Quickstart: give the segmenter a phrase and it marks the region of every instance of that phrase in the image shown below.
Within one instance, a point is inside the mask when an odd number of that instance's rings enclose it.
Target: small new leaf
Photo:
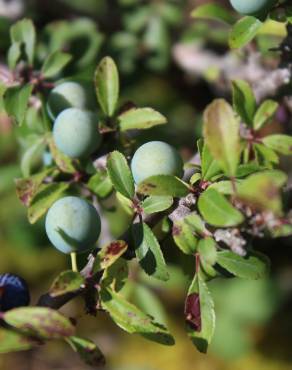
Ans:
[[[236,80],[232,82],[233,104],[234,108],[244,122],[252,126],[254,116],[256,111],[256,102],[255,97],[252,90],[250,86],[246,81],[242,80]]]
[[[253,124],[254,129],[257,130],[261,129],[273,116],[276,112],[279,106],[279,105],[276,101],[272,100],[268,99],[270,100],[265,100],[260,106],[257,111],[254,117]]]

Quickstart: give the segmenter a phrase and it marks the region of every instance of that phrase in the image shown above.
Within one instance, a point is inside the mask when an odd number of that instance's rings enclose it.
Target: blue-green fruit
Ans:
[[[145,179],[152,176],[157,175],[173,175],[181,177],[183,173],[183,162],[180,156],[177,151],[173,147],[168,144],[164,142],[158,141],[153,141],[145,144],[138,148],[134,155],[131,163],[131,167],[134,179],[137,184],[141,182]]]
[[[94,110],[96,105],[95,103],[93,89],[89,84],[71,81],[67,81],[60,84],[55,87],[50,93],[48,99],[47,109],[49,114],[52,119],[55,119],[59,113],[68,108],[73,107],[86,110]]]
[[[92,153],[98,148],[101,142],[101,136],[98,129],[98,119],[96,114],[92,112],[78,109],[79,108],[68,108],[58,115],[53,128],[53,135],[57,148],[63,153],[72,158],[83,158],[90,155]]]
[[[271,8],[276,2],[276,0],[230,0],[230,2],[233,8],[239,13],[246,15],[254,15],[267,14]]]
[[[73,196],[68,196],[58,200],[52,205],[47,214],[45,224],[46,232],[49,239],[56,249],[64,253],[68,254],[72,252],[82,253],[92,249],[100,234],[101,227],[101,223],[99,215],[94,207],[86,201],[81,198]]]

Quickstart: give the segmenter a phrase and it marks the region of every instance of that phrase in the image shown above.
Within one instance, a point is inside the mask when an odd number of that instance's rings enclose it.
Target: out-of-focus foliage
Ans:
[[[141,332],[140,323],[133,321],[129,326],[124,324],[121,313],[124,309],[148,323],[148,334],[157,329],[155,321],[169,327],[176,340],[175,347],[159,347],[136,336],[125,336],[99,311],[96,318],[84,316],[83,302],[75,299],[62,309],[64,316],[78,318],[78,334],[99,344],[108,359],[108,368],[114,370],[197,369],[292,369],[289,344],[291,340],[291,265],[290,261],[291,223],[278,224],[279,219],[291,220],[291,196],[290,192],[291,162],[284,156],[291,153],[291,79],[288,73],[291,60],[286,48],[291,42],[286,26],[291,20],[291,10],[287,1],[283,1],[269,13],[269,19],[243,18],[232,10],[228,1],[221,1],[214,7],[204,1],[74,0],[14,2],[0,4],[1,96],[0,141],[0,233],[1,247],[0,272],[12,271],[25,277],[31,287],[34,305],[42,292],[51,290],[56,296],[75,291],[84,282],[79,274],[63,276],[58,275],[69,268],[67,259],[48,246],[42,217],[53,200],[64,194],[77,191],[72,174],[83,168],[89,176],[84,182],[98,199],[109,228],[101,236],[103,247],[95,261],[95,272],[104,271],[101,303],[117,324],[130,332]],[[177,221],[174,226],[183,229],[183,235],[173,235],[176,246],[170,236],[171,224],[167,218],[159,220],[152,230],[145,224],[136,225],[136,256],[142,266],[133,261],[129,263],[130,279],[124,259],[119,258],[127,249],[127,245],[118,239],[118,253],[114,258],[110,255],[111,239],[109,233],[118,238],[125,232],[133,218],[133,183],[126,164],[138,145],[147,141],[161,139],[174,144],[187,162],[196,151],[196,139],[202,136],[203,121],[205,144],[199,140],[201,168],[196,157],[189,168],[194,173],[187,185],[173,178],[157,178],[140,185],[139,192],[149,195],[140,205],[146,214],[169,210],[173,203],[172,197],[184,196],[190,187],[203,186],[197,205],[204,220],[215,228],[233,227],[240,224],[248,211],[239,204],[255,207],[258,213],[247,217],[244,233],[248,244],[243,245],[239,234],[216,233],[216,245],[199,243],[206,230],[198,220],[190,217],[187,222]],[[106,153],[115,149],[107,163],[108,176],[103,164],[97,171],[90,163],[77,163],[66,158],[55,147],[50,134],[52,123],[45,106],[48,93],[55,83],[67,80],[90,82],[91,86],[96,65],[107,54],[116,61],[121,86],[119,99],[116,72],[104,72],[113,76],[110,84],[102,84],[106,78],[98,69],[95,76],[99,104],[100,126],[104,129],[116,125],[121,129],[118,147],[107,139]],[[104,361],[99,349],[90,341],[76,337],[69,332],[66,344],[50,343],[36,354],[33,350],[23,354],[1,355],[0,368],[19,368],[26,361],[29,369],[69,368],[78,369]],[[217,317],[214,337],[207,358],[196,353],[184,334],[183,303],[195,271],[194,250],[201,255],[202,274],[192,285],[191,294],[199,294],[201,301],[207,301],[204,281],[219,274],[225,277],[208,283],[214,302]],[[272,277],[255,281],[231,278],[232,274],[242,277],[261,277],[266,275],[266,261],[261,252],[269,256],[272,264]],[[143,261],[145,249],[152,251],[158,267],[154,273]],[[15,196],[14,178],[19,178],[18,191],[29,207],[28,214],[30,226],[25,211]],[[27,21],[21,24],[23,39],[19,39],[14,20],[24,17],[33,18],[35,27]],[[21,60],[33,64],[35,73],[26,76]],[[224,243],[232,243],[235,253],[215,250]],[[35,187],[27,199],[27,184],[21,177],[32,179]],[[243,247],[250,253],[248,259],[239,256]],[[71,355],[70,346],[80,355],[84,362]],[[86,265],[86,256],[78,256],[79,265]],[[148,274],[162,279],[169,276],[168,282],[151,279]],[[9,28],[13,23],[14,30],[10,47]],[[12,74],[6,64],[7,52],[10,69],[18,66]],[[14,86],[15,77],[22,79],[20,86]],[[159,325],[160,335],[165,336],[165,328]],[[253,255],[250,238],[255,249],[261,253]],[[238,205],[234,200],[235,186],[238,197]],[[277,239],[267,239],[267,228],[270,235]],[[235,184],[227,176],[238,178]],[[149,323],[147,314],[156,319]],[[221,98],[210,105],[205,109],[214,98]],[[139,135],[129,129],[140,129]],[[113,68],[109,59],[106,68]],[[163,341],[171,341],[167,334]],[[229,45],[240,50],[230,50]],[[46,183],[48,177],[54,184]],[[283,172],[272,170],[279,167]],[[127,300],[137,307],[129,306]],[[117,300],[108,300],[109,295]]]

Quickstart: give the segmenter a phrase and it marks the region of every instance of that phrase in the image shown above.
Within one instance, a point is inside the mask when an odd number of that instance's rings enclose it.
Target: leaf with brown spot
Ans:
[[[85,281],[82,275],[78,272],[72,271],[73,270],[69,270],[67,271],[63,271],[54,281],[49,291],[50,296],[52,297],[56,297],[73,292],[79,289],[80,289],[81,285],[85,283]]]
[[[26,336],[11,330],[6,329],[1,327],[0,330],[0,354],[25,350],[32,348],[32,346],[36,344],[36,341],[33,340]]]
[[[101,284],[105,287],[109,287],[115,291],[116,292],[120,291],[123,288],[127,281],[129,273],[128,262],[123,258],[118,258],[114,263],[104,270],[104,272],[101,280]]]
[[[105,364],[105,358],[103,354],[96,344],[90,340],[74,336],[67,338],[66,340],[70,345],[74,351],[78,353],[81,359],[87,364],[91,366],[98,367],[103,367]]]
[[[103,270],[107,268],[113,264],[126,250],[128,246],[126,242],[122,240],[118,240],[112,242],[106,246],[101,249],[98,253],[95,259],[92,272],[95,273],[101,270]]]
[[[56,176],[58,172],[56,169],[52,168],[43,171],[35,175],[31,176],[27,178],[19,178],[15,180],[16,188],[16,193],[18,197],[23,204],[28,207],[30,205],[33,198],[39,189],[39,188],[44,180],[47,176],[52,175],[52,172],[54,172],[54,176]]]
[[[192,341],[199,351],[205,353],[207,352],[208,346],[213,336],[215,328],[215,317],[214,302],[207,286],[200,274],[196,274],[189,289],[185,304],[185,316],[187,327],[187,331]]]
[[[146,179],[138,185],[137,192],[144,195],[163,196],[179,197],[183,197],[187,195],[190,191],[189,187],[185,182],[174,176],[170,175],[155,175],[157,176],[152,176]]]
[[[34,337],[42,339],[57,339],[67,337],[74,335],[75,329],[70,320],[57,311],[50,308],[42,307],[19,307],[3,313],[2,317],[5,322],[25,334]]]
[[[101,305],[110,315],[114,322],[124,330],[130,333],[136,333],[141,335],[147,339],[166,345],[174,345],[174,339],[165,327],[165,326],[154,321],[152,317],[146,314],[125,299],[122,295],[102,286],[100,293]]]
[[[73,174],[77,171],[76,167],[71,158],[70,158],[58,150],[54,141],[52,135],[48,135],[47,140],[49,146],[50,152],[56,164],[60,169],[62,172],[67,173]]]
[[[30,223],[34,223],[45,214],[50,207],[54,202],[60,198],[65,195],[66,190],[69,188],[70,184],[65,182],[60,182],[58,183],[42,184],[39,188],[38,192],[35,195],[28,209],[28,219]]]

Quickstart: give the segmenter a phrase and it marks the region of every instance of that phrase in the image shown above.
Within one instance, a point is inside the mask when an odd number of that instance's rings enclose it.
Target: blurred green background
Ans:
[[[4,78],[7,48],[9,44],[9,27],[15,20],[24,16],[32,18],[36,25],[39,39],[37,57],[40,63],[48,52],[60,48],[73,53],[74,59],[67,68],[66,75],[91,78],[96,65],[103,55],[109,54],[116,60],[121,74],[122,96],[124,102],[133,100],[137,105],[154,107],[169,118],[169,125],[151,130],[137,138],[139,143],[153,138],[165,140],[177,146],[185,158],[189,158],[195,151],[195,141],[201,133],[201,115],[205,106],[216,96],[229,96],[228,90],[218,78],[220,57],[230,55],[226,44],[227,30],[225,26],[190,20],[189,12],[197,5],[202,4],[204,0],[143,1],[139,0],[29,0],[0,0],[0,77]],[[76,300],[62,308],[63,312],[78,319],[78,329],[81,334],[94,340],[102,349],[108,360],[107,369],[112,370],[285,370],[292,369],[292,266],[291,238],[269,240],[263,239],[253,241],[256,247],[269,255],[272,261],[272,272],[269,280],[253,282],[236,279],[217,280],[209,284],[216,300],[217,326],[215,338],[208,355],[199,354],[188,339],[184,331],[183,304],[192,269],[192,261],[185,260],[175,249],[170,240],[164,241],[163,246],[169,256],[171,279],[167,284],[159,284],[140,274],[135,265],[131,266],[137,275],[127,284],[126,293],[144,310],[168,324],[176,339],[175,347],[164,347],[124,333],[110,322],[106,315],[99,313],[96,318],[84,315],[82,301]],[[27,222],[25,209],[15,195],[14,178],[21,176],[18,162],[21,155],[16,133],[6,116],[0,116],[0,273],[9,272],[20,274],[28,281],[32,294],[32,304],[48,289],[54,277],[69,266],[69,260],[49,245],[42,222],[32,226]],[[75,354],[62,343],[52,343],[42,348],[22,353],[0,356],[0,370],[65,370],[86,369]],[[175,49],[182,45],[196,45],[198,59],[208,52],[214,60],[210,67],[191,75],[176,58]],[[291,111],[283,103],[282,114],[268,129],[291,132]],[[257,40],[258,46],[263,52],[263,65],[277,65],[278,55],[268,51],[267,37],[263,36]],[[291,161],[285,160],[282,164],[291,176]],[[269,36],[269,47],[281,39]],[[241,62],[246,56],[239,52],[235,56]],[[291,198],[287,197],[286,205],[291,207]],[[183,272],[180,266],[180,262],[186,266]],[[229,1],[220,1],[227,6]]]

